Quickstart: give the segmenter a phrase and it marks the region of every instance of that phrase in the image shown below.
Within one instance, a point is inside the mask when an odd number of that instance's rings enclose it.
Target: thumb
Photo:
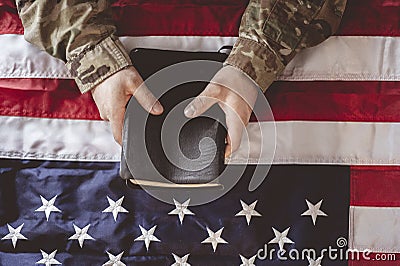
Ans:
[[[162,114],[164,110],[162,105],[147,87],[144,82],[142,85],[137,88],[133,95],[141,106],[148,112],[154,115],[158,115]]]
[[[184,112],[187,118],[194,118],[201,115],[219,101],[217,97],[218,93],[216,92],[220,91],[219,85],[213,84],[209,84],[203,92],[199,95],[185,108]]]

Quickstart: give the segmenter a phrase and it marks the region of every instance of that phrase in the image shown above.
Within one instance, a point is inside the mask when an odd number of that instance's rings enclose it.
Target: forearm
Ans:
[[[304,0],[300,1],[296,0],[251,0],[242,19],[238,40],[226,63],[240,69],[258,84],[260,88],[264,91],[271,85],[282,72],[286,66],[300,50],[314,46],[325,40],[337,30],[344,12],[346,4],[346,0]]]
[[[23,23],[25,32],[25,39],[51,55],[64,61],[71,74],[75,79],[81,91],[85,92],[93,88],[111,75],[124,68],[131,65],[130,59],[118,38],[114,36],[115,28],[111,18],[109,5],[109,1],[104,0],[96,1],[82,1],[74,0],[48,1],[43,0],[39,1],[16,1],[19,14]]]

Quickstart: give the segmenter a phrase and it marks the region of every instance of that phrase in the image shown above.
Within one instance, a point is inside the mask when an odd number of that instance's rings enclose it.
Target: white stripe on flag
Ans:
[[[350,221],[349,244],[349,248],[361,251],[368,249],[372,252],[383,253],[400,253],[400,207],[366,207],[350,206]]]
[[[366,165],[400,165],[400,139],[392,136],[400,136],[400,123],[369,123],[347,122],[318,122],[287,121],[276,123],[277,148],[274,159],[274,164],[299,164]],[[53,160],[102,161],[120,161],[120,147],[114,143],[108,123],[101,121],[33,118],[23,117],[10,117],[2,116],[0,120],[0,158],[11,158]],[[269,163],[274,147],[267,140],[273,138],[274,134],[270,122],[261,122],[260,126],[263,133],[263,145],[260,144],[261,135],[257,123],[251,123],[248,128],[250,142],[243,141],[240,149],[228,163],[236,164],[257,163],[256,159],[261,146],[262,152],[261,163]],[[250,160],[246,160],[248,151],[247,147],[250,147]]]
[[[278,121],[276,124],[276,149],[273,164],[314,164],[345,165],[400,165],[400,139],[393,137],[400,135],[400,123],[376,123],[354,122],[325,122],[303,121]],[[271,122],[261,122],[259,127],[257,123],[250,123],[247,129],[250,143],[248,144],[244,136],[241,147],[233,157],[230,163],[237,163],[241,164],[254,163],[258,162],[252,158],[260,158],[259,163],[270,163],[269,159],[272,147],[271,142],[267,140],[273,137]],[[250,159],[246,162],[248,147],[250,147]],[[261,156],[259,156],[260,144],[261,146]]]
[[[332,80],[357,81],[396,81],[400,80],[400,37],[396,37],[338,36],[334,36],[316,47],[305,50],[298,54],[295,58],[286,68],[281,80],[295,81]]]
[[[12,159],[12,158],[54,160],[98,161],[120,161],[120,147],[114,142],[108,123],[103,121],[76,120],[56,119],[30,118],[26,117],[14,117],[0,116],[0,157]]]
[[[400,80],[400,37],[335,36],[316,47],[303,51],[288,66],[281,78],[283,80],[294,80],[298,81],[319,80],[372,81],[395,81]],[[40,51],[25,41],[22,35],[0,35],[0,47],[2,47],[2,55],[0,59],[0,78],[71,78],[60,60],[52,58],[44,52]],[[216,51],[224,45],[233,45],[237,38],[229,37],[187,36],[148,36],[144,37],[122,37],[122,41],[129,51],[137,47],[194,51]]]

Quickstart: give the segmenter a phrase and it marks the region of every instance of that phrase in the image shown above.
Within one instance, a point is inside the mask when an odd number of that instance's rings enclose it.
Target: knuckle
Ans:
[[[117,142],[119,142],[120,138],[115,132],[113,135],[114,140]]]
[[[114,136],[114,141],[118,143],[121,143],[122,141],[120,137]]]
[[[126,81],[126,87],[128,91],[132,93],[136,93],[139,86],[135,80],[136,79],[128,78]]]
[[[207,91],[207,95],[208,95],[215,98],[219,98],[219,96],[221,96],[224,89],[222,88],[225,88],[221,85],[217,84],[213,83],[215,84],[211,84],[208,88]]]
[[[194,105],[195,108],[200,108],[205,105],[208,98],[208,96],[200,96],[196,98],[193,105]]]
[[[147,111],[150,112],[152,110],[153,104],[148,101],[146,101],[142,103],[143,108]]]
[[[105,115],[104,114],[100,112],[99,115],[100,113],[100,117],[101,119],[106,121],[107,119]]]
[[[231,145],[232,149],[233,152],[238,150],[240,146],[240,141],[238,140],[234,140]]]
[[[105,121],[109,121],[109,116],[107,110],[106,112],[104,107],[101,108],[99,108],[99,114],[101,119]]]
[[[129,91],[133,93],[137,92],[138,89],[141,88],[142,83],[143,85],[143,81],[142,79],[138,73],[131,70],[127,76],[126,74],[125,83]]]

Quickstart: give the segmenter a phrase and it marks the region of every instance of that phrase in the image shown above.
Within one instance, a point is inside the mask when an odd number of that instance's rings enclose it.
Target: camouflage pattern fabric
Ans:
[[[116,29],[111,20],[109,1],[105,0],[92,1],[74,0],[16,0],[17,8],[25,29],[25,39],[52,55],[66,62],[67,67],[77,83],[82,93],[87,92],[108,77],[131,64],[129,57],[121,43],[114,34]],[[242,19],[238,40],[226,63],[240,69],[256,82],[264,92],[283,70],[297,52],[305,48],[314,46],[325,40],[337,30],[346,5],[346,0],[250,0],[249,4]]]
[[[17,8],[23,24],[25,32],[25,39],[51,55],[64,61],[71,74],[75,79],[82,93],[89,91],[108,77],[131,64],[130,58],[118,38],[114,35],[116,28],[112,21],[109,6],[111,1],[105,0],[92,1],[74,0],[16,0]]]
[[[251,0],[242,19],[240,29],[239,38],[226,62],[226,63],[240,69],[256,82],[264,92],[282,72],[286,66],[300,50],[314,46],[325,40],[337,30],[345,9],[346,4],[346,0]]]

